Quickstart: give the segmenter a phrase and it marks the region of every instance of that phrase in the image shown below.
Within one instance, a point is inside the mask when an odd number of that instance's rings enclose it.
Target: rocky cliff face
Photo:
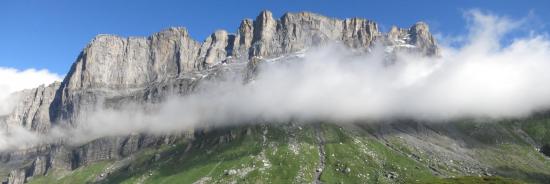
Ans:
[[[253,44],[250,57],[266,57],[275,56],[298,51],[314,46],[325,44],[332,41],[341,42],[353,48],[364,49],[368,49],[375,40],[382,35],[379,31],[376,23],[365,19],[355,18],[343,20],[334,19],[307,12],[297,13],[298,14],[288,13],[282,16],[280,20],[275,20],[270,12],[264,11],[256,19],[254,23],[254,30]]]
[[[243,20],[235,34],[222,30],[217,31],[211,35],[202,43],[192,39],[184,28],[170,28],[148,37],[134,37],[124,38],[112,35],[97,35],[82,51],[62,82],[20,92],[23,97],[20,103],[10,115],[0,120],[0,125],[4,127],[17,126],[40,133],[48,132],[52,126],[75,126],[80,116],[97,108],[114,107],[124,102],[148,102],[157,101],[170,94],[186,95],[192,92],[202,76],[218,70],[221,63],[246,63],[283,55],[334,42],[341,43],[351,48],[366,52],[377,43],[394,48],[405,48],[421,52],[427,55],[434,55],[438,54],[436,44],[425,23],[418,23],[407,29],[394,28],[388,33],[380,32],[376,23],[367,19],[355,18],[340,20],[306,12],[298,13],[288,13],[276,20],[270,11],[262,11],[255,20],[247,19]],[[12,169],[6,183],[20,183],[34,175],[43,175],[51,169],[74,169],[84,164],[107,159],[117,159],[127,156],[140,149],[153,145],[166,144],[183,137],[188,139],[194,135],[191,130],[180,135],[170,136],[150,136],[137,133],[122,137],[101,138],[81,146],[64,145],[61,141],[55,144],[37,146],[29,149],[13,151],[0,154],[3,165]]]
[[[389,44],[391,48],[404,49],[420,51],[420,53],[424,53],[430,55],[438,55],[438,50],[435,40],[429,31],[429,28],[427,24],[423,22],[418,22],[408,29],[404,29],[393,26],[387,35],[386,40]]]
[[[11,114],[8,115],[3,122],[0,120],[0,126],[8,129],[15,127],[20,127],[37,132],[46,132],[50,127],[50,121],[49,111],[50,105],[54,98],[56,90],[60,87],[60,83],[58,82],[45,86],[43,85],[33,89],[21,91],[14,95],[19,97],[19,103],[15,107]]]

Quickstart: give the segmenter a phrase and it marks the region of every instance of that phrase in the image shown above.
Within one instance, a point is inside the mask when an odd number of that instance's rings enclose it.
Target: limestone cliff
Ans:
[[[380,32],[375,22],[360,18],[355,18],[340,20],[306,12],[285,14],[279,19],[275,19],[270,11],[262,11],[255,20],[247,19],[243,20],[235,34],[220,30],[212,34],[201,43],[192,39],[186,29],[179,27],[167,29],[147,37],[132,37],[124,38],[113,35],[97,35],[81,52],[62,82],[20,92],[21,101],[10,115],[0,119],[0,127],[18,126],[40,133],[48,132],[53,126],[73,126],[79,123],[78,118],[84,114],[98,108],[108,107],[113,108],[124,102],[135,102],[140,103],[158,101],[169,94],[185,95],[192,92],[203,76],[217,70],[218,66],[223,63],[239,63],[254,62],[266,58],[275,57],[334,42],[365,52],[378,43],[396,48],[404,45],[409,48],[427,55],[434,55],[438,54],[436,44],[426,24],[420,22],[407,29],[392,28],[388,34]],[[0,161],[2,166],[12,170],[6,180],[7,183],[21,183],[34,175],[42,175],[53,169],[74,169],[84,164],[101,160],[122,158],[151,145],[167,144],[180,137],[189,138],[193,137],[193,129],[180,135],[164,136],[151,136],[138,133],[126,136],[101,138],[80,146],[65,145],[62,140],[54,144],[36,146],[28,149],[0,153]]]

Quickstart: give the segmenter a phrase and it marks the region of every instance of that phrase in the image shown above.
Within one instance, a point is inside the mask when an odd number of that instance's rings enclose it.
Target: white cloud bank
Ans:
[[[469,35],[464,35],[465,41],[460,47],[442,47],[442,57],[425,57],[404,53],[398,54],[396,61],[389,66],[384,59],[384,48],[375,49],[371,54],[358,56],[338,46],[330,46],[309,51],[302,62],[272,63],[263,66],[257,78],[249,84],[244,84],[240,81],[223,81],[206,86],[204,91],[184,97],[174,97],[161,104],[156,104],[155,110],[146,112],[132,105],[121,109],[102,109],[83,118],[78,127],[69,129],[60,128],[52,130],[51,134],[43,136],[40,140],[46,140],[68,137],[77,142],[85,142],[96,137],[122,135],[133,132],[164,133],[184,130],[196,127],[242,123],[248,123],[260,120],[276,122],[294,119],[305,121],[327,120],[341,122],[351,122],[361,120],[375,120],[397,118],[407,118],[428,121],[447,121],[462,117],[505,118],[525,117],[534,112],[550,109],[550,38],[541,34],[534,34],[524,37],[518,37],[509,44],[501,45],[501,39],[509,32],[530,22],[524,20],[516,21],[476,11],[467,12],[471,22]],[[0,136],[0,151],[4,142],[12,142],[22,141],[13,136]],[[23,142],[28,144],[32,138],[25,138]]]

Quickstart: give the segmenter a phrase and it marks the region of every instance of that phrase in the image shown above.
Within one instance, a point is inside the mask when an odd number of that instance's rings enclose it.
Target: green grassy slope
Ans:
[[[102,161],[81,167],[73,171],[53,171],[44,176],[40,176],[32,178],[29,183],[32,184],[64,184],[85,183],[89,183],[94,182],[96,178],[100,176],[101,173],[108,165],[112,163],[112,161]]]
[[[346,128],[328,123],[324,123],[317,127],[313,125],[280,124],[272,125],[254,125],[234,127],[211,131],[193,140],[183,140],[175,144],[146,149],[132,156],[131,161],[116,171],[105,172],[120,162],[116,161],[107,161],[91,164],[72,171],[51,171],[46,176],[34,177],[30,183],[311,183],[316,179],[315,174],[320,161],[319,146],[323,146],[325,153],[325,164],[319,179],[324,183],[430,183],[439,184],[462,183],[522,183],[521,181],[498,177],[463,176],[444,165],[437,166],[439,170],[447,172],[458,177],[446,178],[436,175],[428,163],[412,158],[414,151],[394,139],[381,140],[363,128]],[[483,147],[471,148],[481,155],[480,159],[500,168],[499,174],[518,178],[529,182],[542,183],[547,171],[537,171],[536,169],[550,168],[547,160],[518,138],[512,136],[506,139],[515,140]],[[481,128],[471,125],[460,125],[465,132],[471,133],[472,139],[484,139],[476,136],[472,130]],[[530,127],[547,125],[525,125],[526,132],[530,132]],[[319,144],[318,135],[323,137],[324,144]],[[543,134],[539,140],[544,140],[545,133],[538,133],[537,135]],[[534,162],[539,162],[537,166],[528,165]],[[505,126],[505,130],[514,126]],[[541,131],[535,127],[532,131]]]

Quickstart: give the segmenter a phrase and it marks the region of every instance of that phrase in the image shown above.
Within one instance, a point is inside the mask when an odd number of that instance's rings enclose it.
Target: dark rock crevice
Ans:
[[[540,149],[540,152],[545,155],[545,156],[550,157],[550,144],[546,143],[548,144],[544,144]]]

